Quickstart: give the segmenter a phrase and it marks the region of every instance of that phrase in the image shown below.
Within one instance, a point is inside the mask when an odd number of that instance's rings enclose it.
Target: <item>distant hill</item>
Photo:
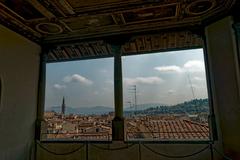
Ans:
[[[128,115],[137,114],[146,115],[167,114],[185,114],[183,113],[192,114],[202,112],[209,112],[209,110],[208,99],[193,99],[195,100],[188,101],[175,105],[166,105],[158,103],[141,104],[137,105],[137,112],[133,106],[132,108],[128,107],[124,108],[124,116]],[[113,107],[100,106],[97,106],[93,107],[78,107],[80,108],[74,107],[66,107],[66,114],[70,114],[89,115],[94,114],[96,115],[107,114],[114,111]],[[59,106],[54,106],[45,110],[50,111],[54,111],[58,113],[62,112],[61,111],[61,107]]]
[[[80,108],[74,107],[66,107],[66,114],[78,114],[85,115],[96,114],[94,115],[106,114],[114,111],[114,109],[113,107],[99,106],[95,106],[93,107],[78,107]],[[144,110],[153,107],[158,106],[163,104],[152,103],[150,104],[141,104],[137,105],[137,110]],[[62,112],[61,111],[61,106],[52,106],[51,108],[47,108],[46,111],[54,111],[58,113]],[[132,111],[135,109],[133,108],[128,107],[124,108],[124,111]]]
[[[113,108],[104,106],[96,106],[94,107],[81,107],[77,108],[73,107],[66,107],[66,114],[72,114],[89,115],[93,114],[97,115],[104,114],[111,112],[113,112]],[[61,111],[61,106],[54,106],[52,107],[47,109],[47,111],[54,111],[58,113],[62,112]]]
[[[166,114],[185,114],[183,113],[191,114],[203,112],[209,112],[209,108],[208,99],[194,99],[194,100],[183,102],[185,103],[179,103],[181,104],[166,106],[168,105],[156,105],[153,107],[148,108],[143,110],[138,110],[135,112],[134,110],[130,111],[125,111],[124,114],[127,115],[133,114],[149,115]]]
[[[138,110],[144,110],[154,107],[158,106],[162,106],[166,104],[156,103],[148,103],[146,104],[138,104],[136,108]],[[124,111],[131,111],[135,110],[135,107],[133,106],[131,107],[126,107],[125,106]]]

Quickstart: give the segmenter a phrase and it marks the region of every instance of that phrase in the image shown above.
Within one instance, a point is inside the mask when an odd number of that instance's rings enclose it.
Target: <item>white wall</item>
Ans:
[[[35,127],[34,125],[36,117],[37,95],[38,78],[39,68],[39,55],[42,49],[38,45],[28,40],[4,27],[0,25],[0,75],[2,82],[2,100],[0,106],[0,160],[28,160],[31,155],[30,154],[34,140],[34,131]]]

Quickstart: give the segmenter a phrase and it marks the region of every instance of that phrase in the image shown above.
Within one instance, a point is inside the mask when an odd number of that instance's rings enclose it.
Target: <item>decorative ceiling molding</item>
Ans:
[[[42,14],[49,19],[56,18],[54,14],[49,11],[47,10],[49,9],[45,8],[42,4],[41,6],[41,3],[36,0],[27,0],[32,6]]]
[[[98,37],[125,34],[147,31],[161,30],[167,28],[171,29],[176,28],[190,26],[200,27],[201,23],[205,20],[212,17],[229,11],[236,0],[166,0],[156,1],[128,0],[124,1],[120,0],[104,0],[100,1],[96,0],[90,0],[86,1],[80,0],[11,0],[0,0],[0,23],[21,34],[28,38],[38,42],[48,43],[63,43],[70,40],[81,40]]]
[[[188,5],[186,9],[186,13],[190,15],[201,15],[208,12],[213,9],[216,5],[216,1],[214,0],[197,0],[193,2]]]
[[[36,25],[36,30],[40,32],[41,33],[45,34],[49,34],[49,35],[53,34],[53,35],[62,33],[63,31],[62,27],[57,24],[53,23],[40,23]]]
[[[154,52],[166,51],[180,49],[186,49],[199,48],[203,46],[202,38],[200,36],[188,31],[180,31],[178,32],[166,32],[158,34],[150,35],[137,36],[133,37],[126,43],[122,47],[122,53],[124,56],[138,54],[142,54]],[[91,41],[87,42],[75,43],[61,45],[53,46],[49,49],[47,62],[57,62],[75,60],[95,58],[112,57],[114,54],[111,49],[111,45],[102,40],[97,41]]]

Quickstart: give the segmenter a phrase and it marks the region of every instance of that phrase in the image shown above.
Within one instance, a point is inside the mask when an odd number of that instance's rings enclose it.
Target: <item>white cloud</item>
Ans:
[[[69,76],[64,77],[63,81],[66,83],[76,82],[86,85],[92,85],[93,83],[93,82],[85,77],[82,76],[78,74],[74,74]]]
[[[181,68],[181,67],[175,65],[171,65],[169,66],[160,66],[153,68],[156,70],[161,72],[170,73],[174,72],[178,73],[182,73],[183,71]]]
[[[176,93],[176,91],[172,89],[170,89],[169,91],[168,89],[168,94],[172,94]]]
[[[195,60],[191,60],[187,62],[186,62],[183,67],[185,71],[192,72],[204,72],[205,68],[204,66],[204,62],[203,61]]]
[[[126,85],[130,85],[143,84],[151,84],[149,85],[155,84],[159,84],[165,81],[159,77],[137,77],[135,78],[124,78],[124,82]]]
[[[53,86],[54,88],[59,90],[64,89],[67,87],[65,85],[55,84]]]
[[[191,84],[187,84],[188,89],[189,88],[198,89],[203,88],[199,85],[195,84],[189,85]]]
[[[198,77],[193,77],[193,80],[198,81],[204,81],[204,78]]]
[[[174,65],[164,66],[158,66],[154,68],[156,70],[163,73],[182,73],[187,72],[196,73],[203,72],[205,71],[204,62],[199,60],[189,60],[191,61],[187,61],[183,66],[183,67],[178,66]]]

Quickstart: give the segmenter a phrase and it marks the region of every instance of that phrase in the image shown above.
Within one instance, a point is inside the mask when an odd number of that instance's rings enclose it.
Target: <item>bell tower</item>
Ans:
[[[61,109],[61,114],[64,115],[65,115],[65,111],[66,107],[65,102],[65,97],[63,96],[62,104]]]

